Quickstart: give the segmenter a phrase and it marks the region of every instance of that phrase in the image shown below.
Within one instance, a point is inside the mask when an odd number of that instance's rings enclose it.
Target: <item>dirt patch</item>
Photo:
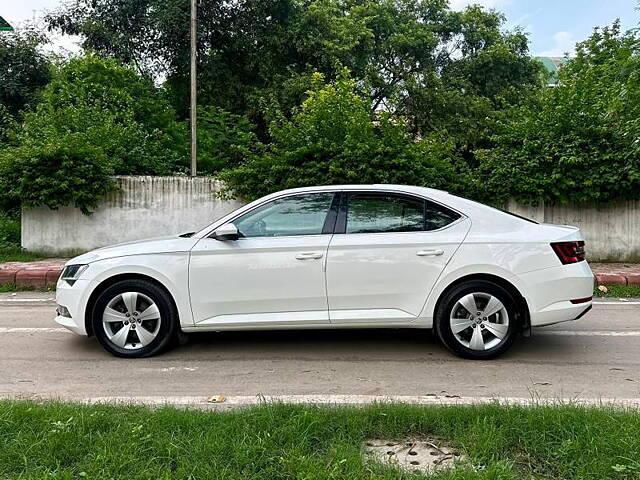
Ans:
[[[444,445],[441,441],[425,439],[407,439],[402,441],[392,440],[373,439],[365,442],[364,449],[367,456],[387,465],[398,467],[410,471],[417,471],[425,473],[433,473],[453,468],[456,463],[466,460],[458,449]]]

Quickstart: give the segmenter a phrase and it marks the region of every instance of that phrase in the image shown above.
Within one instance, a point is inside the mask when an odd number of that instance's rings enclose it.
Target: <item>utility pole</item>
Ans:
[[[196,57],[197,53],[197,0],[191,0],[190,21],[191,42],[190,55],[190,116],[191,130],[191,176],[194,177],[197,175],[197,81],[196,77],[197,71],[197,61]]]

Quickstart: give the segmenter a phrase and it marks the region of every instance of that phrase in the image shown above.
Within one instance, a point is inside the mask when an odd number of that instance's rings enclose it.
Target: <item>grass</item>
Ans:
[[[597,286],[594,289],[594,297],[615,298],[640,298],[640,286],[628,285],[607,285],[607,293],[600,291]]]
[[[10,216],[0,211],[0,263],[12,261],[30,261],[44,259],[42,255],[25,251],[20,246],[20,221],[19,217]]]
[[[47,479],[95,478],[102,479],[270,479],[408,479],[426,478],[362,460],[361,444],[368,438],[397,439],[426,436],[443,440],[469,457],[469,462],[435,477],[439,479],[640,479],[640,412],[611,408],[591,409],[575,406],[506,407],[498,405],[442,407],[426,407],[395,405],[375,405],[363,408],[271,405],[227,412],[210,412],[164,408],[154,411],[138,406],[82,406],[56,403],[38,404],[22,401],[2,401],[0,405],[0,478]]]
[[[52,292],[56,290],[55,285],[46,288],[42,287],[20,286],[13,284],[2,284],[0,287],[0,293],[21,292],[29,291],[44,292]]]
[[[24,250],[18,246],[8,246],[0,244],[0,263],[7,262],[26,262],[38,260],[41,260],[48,257],[41,254],[30,252]]]

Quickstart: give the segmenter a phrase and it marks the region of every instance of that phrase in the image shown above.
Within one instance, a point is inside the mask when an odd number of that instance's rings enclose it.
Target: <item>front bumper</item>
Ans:
[[[572,303],[571,300],[581,299],[592,297],[594,285],[594,276],[587,262],[583,261],[573,264],[561,265],[520,275],[521,280],[526,284],[527,300],[530,309],[531,327],[542,326],[567,321],[575,320],[582,317],[592,306],[592,300],[579,303]]]
[[[56,323],[66,328],[79,335],[88,335],[86,330],[85,321],[85,310],[86,300],[84,296],[90,289],[88,288],[90,281],[81,279],[76,281],[73,286],[69,285],[66,281],[59,280],[56,287],[56,303],[64,307],[68,310],[70,317],[58,315],[54,319]]]

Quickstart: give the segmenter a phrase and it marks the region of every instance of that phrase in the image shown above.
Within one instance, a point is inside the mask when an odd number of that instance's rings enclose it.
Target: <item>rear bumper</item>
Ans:
[[[593,274],[586,261],[573,264],[563,265],[520,275],[521,280],[526,284],[527,302],[530,310],[531,326],[542,326],[580,318],[592,307],[592,300],[579,303],[572,303],[571,300],[590,298],[593,294],[594,280]]]

